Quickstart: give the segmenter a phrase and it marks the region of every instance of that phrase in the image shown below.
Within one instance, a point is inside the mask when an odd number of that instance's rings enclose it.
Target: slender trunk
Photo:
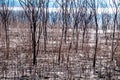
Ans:
[[[78,51],[78,41],[79,37],[78,28],[78,23],[76,26],[76,54]]]
[[[32,35],[33,47],[33,65],[37,65],[36,52],[36,29],[37,25],[36,27],[35,15],[34,10],[32,12],[33,16],[32,14],[33,26],[32,25],[33,29],[32,32],[33,30]]]
[[[108,39],[106,29],[105,32],[105,38],[106,42],[105,40],[105,45],[107,45],[107,41]]]
[[[36,26],[35,22],[33,25],[33,30],[34,30],[32,35],[33,47],[33,65],[36,65],[37,64],[36,55],[36,34],[35,36],[36,30],[35,28]]]
[[[111,61],[113,61],[114,55],[114,45],[115,33],[115,29],[116,23],[117,13],[115,14],[114,23],[113,29],[112,40],[112,52]]]
[[[48,6],[45,11],[44,13],[43,11],[44,23],[43,21],[44,31],[44,50],[46,54],[46,52],[47,40],[47,18],[48,20],[47,10]]]
[[[66,43],[67,31],[67,23],[66,21],[65,33],[65,37],[64,42]]]
[[[59,64],[60,64],[61,52],[62,43],[64,31],[64,25],[63,23],[62,32],[62,36],[61,37],[59,50],[58,59]]]
[[[85,22],[85,26],[83,28],[83,34],[82,45],[82,49],[83,51],[84,41],[86,31],[87,25]]]
[[[9,59],[9,38],[8,33],[8,29],[6,21],[5,20],[5,25],[4,23],[5,29],[5,33],[6,45],[5,43],[6,49],[6,54],[5,52],[6,56],[6,59]]]
[[[37,43],[37,48],[36,57],[38,55],[40,44],[39,46],[40,42],[39,44],[40,40],[40,39],[42,31],[40,24],[39,26],[39,30],[38,35],[39,33],[38,38],[36,45]]]
[[[44,51],[46,54],[46,27],[44,23],[43,22],[44,28]]]
[[[62,42],[64,34],[65,26],[64,24],[65,22],[64,14],[65,16],[63,6],[62,8],[62,12],[63,10],[62,14],[63,12],[62,17],[63,22],[62,27],[62,34],[60,42],[59,52],[58,57],[58,63],[60,64],[61,53],[61,49],[63,42],[63,40]]]
[[[95,10],[95,18],[96,30],[96,37],[95,48],[95,52],[93,60],[93,66],[95,69],[96,61],[96,57],[98,44],[98,28],[97,15]]]

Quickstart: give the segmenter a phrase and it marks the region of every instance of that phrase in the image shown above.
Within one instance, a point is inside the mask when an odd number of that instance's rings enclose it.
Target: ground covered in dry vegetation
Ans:
[[[47,30],[48,35],[46,51],[45,53],[44,48],[44,44],[43,35],[42,37],[41,35],[39,52],[37,56],[37,65],[33,66],[32,61],[31,43],[30,38],[29,32],[30,32],[29,28],[27,28],[27,25],[24,25],[19,23],[19,25],[13,25],[16,27],[11,27],[9,30],[10,45],[9,52],[9,59],[5,59],[5,54],[6,50],[4,44],[4,33],[1,29],[0,42],[0,79],[2,80],[6,79],[7,80],[34,80],[32,79],[39,80],[88,80],[99,80],[97,79],[104,80],[119,80],[120,78],[120,56],[119,54],[120,50],[119,45],[115,51],[116,52],[115,56],[114,61],[111,61],[111,46],[110,48],[111,43],[111,39],[110,37],[111,33],[108,31],[107,35],[108,39],[108,41],[106,45],[105,42],[104,34],[101,29],[100,31],[99,29],[99,41],[98,45],[96,66],[97,67],[93,68],[93,57],[95,44],[94,39],[95,39],[94,34],[94,29],[90,29],[88,30],[88,34],[86,34],[85,42],[83,45],[83,50],[82,47],[82,35],[81,37],[82,31],[83,30],[79,29],[79,36],[77,52],[76,51],[76,41],[75,37],[72,37],[73,32],[73,28],[69,28],[67,34],[67,40],[65,44],[64,39],[63,40],[60,57],[60,62],[58,62],[58,58],[59,48],[62,31],[63,30],[59,27],[48,27]],[[115,42],[115,44],[119,44],[119,42]],[[116,34],[120,34],[118,33],[116,32]]]

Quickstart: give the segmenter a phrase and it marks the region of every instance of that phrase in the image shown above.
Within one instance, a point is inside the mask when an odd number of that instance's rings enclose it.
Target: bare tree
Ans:
[[[119,5],[118,0],[114,1],[116,0],[112,0],[113,4],[112,6],[110,3],[111,7],[111,8],[115,7],[115,10],[113,10],[114,14],[113,24],[113,28],[112,39],[112,46],[111,44],[112,49],[111,56],[112,54],[111,59],[113,62],[115,51],[114,53],[115,47],[114,46],[115,42],[115,38],[116,26],[118,26],[118,20],[117,22],[118,12],[118,7]]]
[[[62,10],[62,34],[60,42],[59,52],[58,57],[58,62],[60,63],[61,52],[61,48],[63,43],[62,39],[63,41],[63,35],[65,38],[64,40],[66,44],[66,40],[67,30],[67,20],[68,8],[68,4],[66,4],[70,1],[66,0],[64,0],[66,1],[62,0],[62,3],[61,3],[57,0],[55,1],[58,3]],[[65,37],[64,35],[65,33]]]
[[[109,29],[108,26],[109,28],[110,19],[110,15],[106,14],[102,14],[102,28],[103,32],[105,35],[105,45],[107,45],[108,39],[107,30]]]
[[[93,66],[95,69],[96,63],[96,56],[98,48],[98,23],[97,14],[98,4],[96,0],[91,0],[93,1],[88,2],[89,6],[92,8],[94,16],[95,24],[96,29],[95,27],[96,32],[95,37],[96,38],[95,43],[95,52],[93,58]]]
[[[49,14],[48,10],[49,4],[49,0],[45,0],[47,1],[43,1],[42,5],[43,3],[43,11],[44,9],[43,14],[43,29],[44,33],[43,31],[44,35],[44,50],[46,54],[46,48],[47,36],[47,26],[48,16],[49,18],[48,14]]]
[[[9,57],[9,27],[10,15],[9,4],[9,0],[2,0],[1,3],[2,3],[1,7],[0,16],[2,18],[3,28],[5,32],[5,47],[6,49],[5,56],[7,60]]]
[[[38,0],[26,0],[28,1],[24,0],[19,0],[19,2],[24,10],[25,13],[27,17],[30,24],[31,34],[32,45],[33,59],[33,65],[36,65],[37,63],[37,58],[36,60],[39,49],[39,43],[41,34],[42,30],[41,32],[41,26],[39,25],[38,27],[38,24],[37,24],[39,16],[40,10],[42,6],[42,1]],[[39,30],[37,34],[37,28]]]

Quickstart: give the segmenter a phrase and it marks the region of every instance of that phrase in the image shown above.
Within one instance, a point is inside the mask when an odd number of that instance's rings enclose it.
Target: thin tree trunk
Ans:
[[[59,50],[58,59],[59,65],[60,63],[61,53],[62,41],[63,43],[62,39],[63,40],[64,29],[64,25],[63,23],[62,32],[62,36],[61,37]]]
[[[84,41],[86,31],[87,25],[85,22],[85,26],[83,28],[83,34],[82,45],[82,49],[83,51]]]
[[[8,30],[6,20],[4,24],[5,29],[5,33],[6,45],[5,43],[6,49],[6,54],[5,52],[6,56],[6,59],[9,59],[9,41]]]
[[[112,52],[111,61],[113,61],[114,55],[114,45],[115,33],[115,29],[116,23],[117,13],[115,14],[114,23],[113,29],[112,40]]]
[[[95,69],[96,63],[96,57],[98,44],[98,28],[97,15],[95,10],[95,18],[96,30],[96,38],[95,47],[95,51],[93,61],[93,66]]]

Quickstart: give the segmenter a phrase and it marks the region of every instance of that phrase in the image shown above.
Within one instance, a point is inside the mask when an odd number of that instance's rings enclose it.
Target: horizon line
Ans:
[[[116,8],[97,8],[97,13],[100,14],[105,13],[112,14],[116,12]],[[23,11],[24,9],[21,7],[8,7],[9,10],[19,11]],[[59,12],[63,10],[60,8],[48,8],[49,12]],[[88,8],[88,14],[92,9],[93,8]],[[120,12],[120,8],[118,8],[118,12]],[[76,8],[73,8],[73,11],[75,9],[76,11]],[[2,10],[1,6],[0,9],[1,10]],[[68,10],[70,9],[69,7]],[[36,7],[36,9],[37,9],[37,8]],[[79,8],[78,9],[79,11]]]

